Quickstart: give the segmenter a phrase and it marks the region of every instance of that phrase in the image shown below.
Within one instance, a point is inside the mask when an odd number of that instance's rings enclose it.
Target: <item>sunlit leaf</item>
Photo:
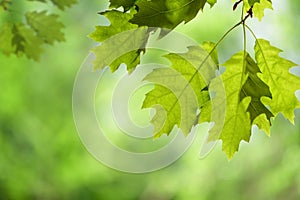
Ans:
[[[72,5],[77,3],[77,0],[51,0],[53,4],[55,4],[59,9],[63,10],[67,7],[73,6]]]
[[[290,73],[289,71],[293,66],[297,66],[296,64],[290,61],[279,56],[281,50],[271,45],[269,41],[262,39],[257,39],[255,47],[255,55],[257,62],[258,66],[263,74],[257,74],[269,87],[273,98],[266,98],[266,97],[262,99],[264,104],[270,106],[270,110],[276,115],[280,112],[282,112],[284,116],[292,122],[294,121],[294,109],[300,107],[300,103],[297,99],[295,95],[296,90],[300,90],[300,78]]]
[[[94,63],[95,68],[103,68],[107,66],[110,66],[112,73],[119,68],[120,64],[125,63],[129,72],[131,72],[140,62],[140,55],[147,39],[146,33],[147,29],[137,29],[139,26],[132,24],[127,21],[132,18],[133,14],[125,13],[118,11],[113,10],[106,12],[102,13],[110,22],[110,26],[97,26],[95,31],[89,36],[99,42],[104,42],[99,46],[94,48],[93,51],[96,55],[96,59]],[[131,49],[131,46],[135,46],[135,50],[126,51],[126,49]],[[113,56],[117,54],[117,57]],[[113,36],[117,36],[113,38]]]
[[[189,52],[182,54],[174,54],[172,53],[165,56],[172,63],[171,68],[162,68],[156,69],[145,78],[147,80],[156,84],[155,88],[147,94],[143,106],[145,108],[150,108],[155,106],[156,110],[156,115],[153,117],[152,122],[154,124],[156,137],[158,137],[165,133],[169,135],[175,124],[179,127],[185,135],[187,135],[197,120],[197,110],[209,101],[209,95],[207,90],[203,90],[207,85],[207,81],[211,79],[214,75],[214,71],[212,69],[210,74],[206,72],[215,67],[215,63],[211,60],[204,60],[207,56],[207,52],[200,47],[194,46],[189,48]]]
[[[249,105],[251,101],[251,97],[246,97],[243,99],[240,98],[240,94],[242,90],[244,84],[246,83],[248,76],[245,72],[248,64],[244,58],[246,52],[242,51],[232,56],[227,62],[223,64],[226,68],[225,74],[222,74],[222,78],[226,93],[226,105],[225,122],[221,133],[220,134],[220,138],[222,141],[222,148],[225,153],[229,159],[233,157],[234,153],[239,150],[239,145],[242,140],[249,141],[251,133],[251,121],[249,113],[247,111]]]

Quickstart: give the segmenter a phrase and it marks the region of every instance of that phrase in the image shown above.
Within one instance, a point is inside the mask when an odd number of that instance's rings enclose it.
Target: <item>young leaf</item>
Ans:
[[[264,16],[264,10],[267,9],[273,9],[272,5],[272,1],[270,0],[245,0],[244,3],[244,8],[247,12],[250,8],[251,7],[253,7],[252,10],[254,14],[254,16],[258,18],[259,21],[261,21]]]
[[[144,101],[143,108],[149,108],[159,104],[159,107],[156,106],[156,114],[152,120],[153,125],[154,123],[156,137],[158,137],[165,133],[168,135],[176,124],[186,136],[189,132],[197,119],[197,109],[205,104],[209,99],[209,95],[207,90],[203,90],[207,85],[207,81],[211,79],[214,75],[214,69],[209,74],[208,70],[212,68],[216,69],[214,62],[208,59],[205,59],[208,53],[201,48],[196,46],[190,47],[188,53],[178,54],[174,54],[172,53],[165,56],[167,58],[172,62],[172,69],[168,68],[162,68],[156,69],[145,78],[147,80],[156,84],[155,89],[151,91],[146,95],[146,99]],[[207,77],[202,77],[204,73]]]
[[[114,10],[102,13],[110,22],[110,26],[97,26],[95,31],[89,36],[99,42],[104,42],[99,46],[95,47],[92,51],[96,54],[96,59],[94,65],[96,69],[101,69],[109,65],[112,72],[116,71],[119,68],[120,64],[125,63],[129,72],[135,69],[135,68],[140,62],[140,55],[144,47],[148,37],[146,36],[147,29],[140,28],[136,25],[130,23],[127,21],[133,17],[133,13],[125,13]],[[112,60],[108,59],[117,52],[118,56]],[[132,44],[135,44],[135,50],[126,51],[126,49],[131,49]],[[128,34],[125,33],[128,31]],[[118,41],[118,43],[115,42]]]
[[[60,42],[65,40],[64,39],[64,35],[62,31],[61,30],[64,26],[62,23],[57,21],[58,17],[58,15],[53,14],[47,15],[46,11],[39,12],[33,11],[34,12],[29,12],[25,14],[28,25],[30,25],[32,29],[36,31],[38,37],[39,37],[45,41],[45,43],[53,44],[56,41]]]
[[[199,108],[201,109],[200,112],[198,122],[199,124],[205,122],[211,122],[212,103],[211,101],[208,101]],[[217,68],[219,68],[219,63],[218,52],[216,48],[215,47],[216,44],[212,42],[203,42],[201,46],[208,54],[210,54],[211,59],[213,60],[216,65]],[[208,87],[204,89],[202,90],[204,91],[209,91],[209,87]],[[217,137],[216,139],[218,139]]]
[[[128,22],[133,16],[133,14],[131,13],[125,13],[115,10],[110,10],[112,11],[107,11],[100,14],[104,16],[110,21],[110,26],[96,26],[96,30],[88,36],[90,37],[94,40],[98,42],[102,42],[111,37],[115,35],[124,31],[134,29],[138,27],[137,25],[132,24]]]
[[[251,100],[250,96],[240,100],[240,94],[243,88],[243,85],[246,83],[248,76],[245,72],[248,64],[243,56],[246,56],[245,52],[241,51],[230,58],[224,65],[226,67],[226,71],[222,74],[222,78],[226,93],[226,105],[225,120],[223,128],[220,134],[220,138],[222,141],[222,148],[225,153],[230,160],[236,151],[238,151],[239,145],[242,140],[249,141],[251,133],[251,121],[250,116],[247,110]]]
[[[209,54],[210,54],[210,56],[217,66],[219,65],[218,51],[217,50],[215,47],[216,47],[216,44],[215,43],[206,41],[207,42],[203,42],[201,45],[202,48]]]
[[[264,10],[267,9],[273,9],[272,4],[269,0],[260,0],[260,3],[255,3],[253,7],[253,10],[254,16],[258,18],[259,20],[260,22],[264,16]]]
[[[138,8],[138,11],[130,21],[131,22],[140,26],[157,27],[172,29],[174,28],[183,21],[188,22],[194,18],[198,14],[199,10],[203,8],[207,0],[150,0],[152,1],[146,0],[139,0],[136,4]]]
[[[298,66],[296,64],[279,56],[281,50],[273,46],[271,46],[269,41],[262,39],[257,39],[255,46],[255,55],[258,66],[263,74],[257,74],[269,87],[272,94],[272,98],[262,98],[263,103],[269,106],[273,114],[276,115],[280,112],[288,119],[293,123],[294,119],[294,110],[300,107],[300,103],[297,99],[295,95],[296,90],[300,90],[300,78],[290,73],[289,69],[294,66]]]

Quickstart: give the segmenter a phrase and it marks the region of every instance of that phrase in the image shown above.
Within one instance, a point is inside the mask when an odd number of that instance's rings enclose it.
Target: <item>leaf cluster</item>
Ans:
[[[252,126],[256,125],[270,135],[271,119],[281,113],[293,123],[295,109],[300,107],[300,104],[294,93],[300,89],[300,78],[290,73],[289,69],[297,65],[296,64],[279,56],[281,50],[271,45],[269,41],[256,38],[255,33],[246,25],[246,20],[254,16],[260,20],[264,17],[264,9],[272,9],[272,0],[239,0],[233,6],[233,11],[242,4],[242,19],[228,31],[224,35],[217,43],[205,42],[201,45],[189,47],[187,53],[170,53],[164,56],[171,62],[170,68],[158,68],[146,76],[145,80],[155,83],[155,88],[147,94],[143,104],[143,108],[156,108],[156,113],[152,119],[155,137],[159,137],[164,134],[169,134],[175,126],[179,127],[184,134],[188,135],[194,125],[204,122],[214,122],[215,124],[209,132],[208,141],[222,140],[222,147],[228,158],[232,158],[234,154],[239,148],[240,142],[250,140]],[[102,69],[109,65],[112,72],[116,71],[121,63],[125,63],[129,72],[133,71],[140,62],[140,58],[147,48],[147,40],[149,32],[161,28],[167,28],[168,30],[161,29],[160,36],[163,37],[181,23],[188,23],[207,5],[213,6],[218,2],[214,0],[110,0],[110,9],[100,14],[106,17],[110,22],[109,26],[97,26],[95,31],[89,36],[102,44],[92,49],[96,56],[94,67]],[[244,35],[244,49],[234,55],[223,64],[219,64],[217,48],[230,32],[238,26],[242,26]],[[123,53],[121,57],[115,59],[109,58],[110,52],[122,52],[128,38],[119,39],[122,46],[117,46],[108,39],[125,31],[133,30],[142,27],[141,33],[136,33],[135,40],[136,50]],[[246,51],[246,29],[255,37],[254,57]],[[218,70],[220,65],[226,68],[224,73]],[[133,40],[127,43],[132,44]]]
[[[28,58],[33,60],[38,61],[43,51],[43,45],[51,45],[55,42],[60,42],[65,40],[63,31],[64,25],[58,20],[59,16],[50,12],[46,10],[40,11],[25,11],[25,12],[13,9],[19,3],[15,1],[5,0],[0,1],[0,6],[4,10],[0,14],[2,21],[0,28],[0,49],[5,55],[15,54],[20,57],[24,55]],[[54,6],[55,6],[61,10],[63,10],[68,7],[77,2],[77,0],[51,0]],[[26,0],[29,1],[37,1],[43,3],[47,3],[47,0]]]

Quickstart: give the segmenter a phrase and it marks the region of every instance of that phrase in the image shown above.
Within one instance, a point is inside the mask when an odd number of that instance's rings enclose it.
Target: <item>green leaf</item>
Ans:
[[[6,11],[10,8],[8,7],[13,3],[9,0],[3,0],[0,2],[0,6],[1,10],[0,8],[0,13],[4,11]]]
[[[270,132],[271,124],[269,120],[269,118],[268,120],[266,114],[262,114],[260,115],[254,119],[253,124],[255,124],[269,136],[270,136]]]
[[[250,114],[250,117],[252,124],[256,118],[263,114],[265,114],[267,120],[270,126],[270,118],[275,116],[266,108],[266,106],[259,100],[263,97],[267,97],[272,98],[272,96],[268,86],[257,76],[257,74],[261,74],[261,72],[258,67],[254,60],[253,60],[249,54],[247,54],[246,57],[246,72],[248,75],[248,77],[240,93],[240,99],[243,99],[247,97],[251,97],[251,101],[249,106],[247,110]],[[268,134],[271,130],[266,129],[265,120],[264,122],[262,117],[259,121],[258,119],[255,124],[257,124],[260,129],[264,129]]]
[[[273,9],[271,0],[246,0],[244,4],[244,7],[245,11],[248,11],[252,5],[253,7],[253,9],[252,10],[255,17],[256,17],[261,21],[264,16],[264,10],[267,9]]]
[[[46,11],[39,12],[33,11],[34,12],[29,12],[25,14],[28,25],[30,25],[32,29],[34,29],[37,34],[37,36],[44,40],[45,43],[53,44],[56,41],[60,42],[65,40],[64,39],[64,35],[62,31],[60,30],[65,26],[60,22],[58,22],[58,15],[53,14],[47,15]]]
[[[124,9],[124,11],[126,11],[130,9],[132,7],[133,7],[136,1],[137,0],[110,0],[110,8],[116,8],[123,7]]]
[[[12,32],[12,28],[8,23],[4,23],[1,27],[0,32],[0,48],[3,53],[7,55],[9,55],[14,52],[15,49],[13,45],[12,46],[12,42],[13,36],[14,36]]]
[[[35,60],[38,61],[43,50],[42,51],[41,44],[42,46],[43,42],[41,39],[36,36],[34,30],[31,29],[27,27],[23,24],[15,24],[13,28],[13,36],[14,34],[12,41],[13,46],[16,46],[15,52],[18,56],[22,56],[24,52],[27,57]]]
[[[212,103],[211,101],[208,101],[199,108],[201,109],[200,111],[198,123],[209,122],[211,121]],[[217,49],[215,47],[216,44],[212,42],[206,42],[208,41],[201,43],[201,47],[209,54],[210,54],[211,59],[213,60],[216,65],[217,69],[219,66],[219,61]],[[207,91],[209,90],[208,86],[207,88],[204,88],[203,91]]]
[[[215,3],[216,5],[217,1],[218,0],[207,0],[207,4],[208,2],[212,8],[213,7]]]
[[[134,15],[133,19],[129,21],[140,26],[157,27],[172,29],[185,20],[186,23],[193,19],[198,14],[199,10],[203,8],[207,0],[149,0],[141,0],[136,3],[138,9],[138,13]]]
[[[110,26],[96,26],[96,30],[91,34],[88,36],[90,37],[94,40],[98,42],[102,42],[111,37],[119,33],[124,32],[124,31],[138,28],[138,26],[130,23],[128,21],[133,17],[133,13],[125,13],[115,10],[110,10],[112,11],[107,11],[100,14],[104,16],[110,21]]]
[[[96,47],[92,50],[95,53],[96,57],[94,64],[95,69],[101,69],[109,65],[111,70],[113,72],[119,68],[120,64],[125,63],[129,72],[135,69],[135,68],[140,62],[140,55],[146,43],[147,39],[147,28],[140,28],[136,25],[130,23],[127,21],[133,17],[133,13],[125,13],[114,10],[102,13],[103,16],[107,17],[110,22],[110,26],[97,26],[95,31],[89,36],[99,42],[103,42],[100,46]],[[131,46],[134,44],[135,47],[133,51]]]
[[[272,4],[270,1],[266,0],[260,0],[260,3],[255,3],[253,7],[253,10],[254,16],[258,18],[259,20],[260,22],[264,16],[264,10],[267,9],[273,9]]]
[[[204,104],[209,101],[209,96],[208,91],[203,90],[207,85],[208,80],[212,79],[214,75],[214,69],[209,74],[207,68],[211,69],[212,67],[216,68],[214,62],[210,60],[204,60],[208,53],[200,47],[194,46],[189,48],[188,53],[178,54],[174,54],[172,53],[164,56],[170,60],[172,64],[171,68],[162,68],[156,69],[144,79],[156,84],[155,89],[148,93],[144,101],[143,108],[150,108],[155,106],[156,110],[156,115],[153,117],[152,122],[155,128],[155,137],[158,137],[165,133],[169,135],[175,125],[179,127],[185,135],[187,135],[197,120],[197,110]],[[207,77],[202,77],[204,73]]]
[[[71,7],[72,5],[77,3],[77,0],[51,0],[53,4],[55,4],[59,9],[63,10],[67,7]]]
[[[270,109],[275,116],[280,112],[288,119],[293,123],[294,119],[294,109],[300,107],[300,103],[297,99],[295,95],[295,91],[300,89],[300,78],[290,73],[289,69],[294,66],[298,66],[296,64],[279,56],[279,54],[282,50],[270,45],[269,41],[262,39],[257,39],[255,46],[255,55],[257,62],[258,66],[263,74],[257,74],[269,87],[273,98],[262,98],[263,104],[270,106]]]
[[[131,51],[126,53],[119,57],[110,64],[110,68],[112,72],[116,71],[122,63],[125,63],[127,67],[127,71],[130,73],[136,68],[139,63],[140,65],[140,56],[142,51],[143,51],[142,49],[138,49],[138,50]]]
[[[210,56],[215,63],[215,64],[219,65],[218,52],[216,48],[216,44],[215,43],[206,41],[207,42],[203,42],[201,45],[201,47],[205,50],[206,50],[207,53],[211,55]]]
[[[248,2],[247,3],[251,6],[252,6],[256,3],[259,3],[264,0],[247,0]],[[266,0],[269,1],[271,3],[273,2],[270,0]]]
[[[240,94],[242,90],[244,84],[246,83],[248,76],[245,72],[245,69],[248,68],[248,63],[244,58],[246,55],[244,51],[241,51],[230,58],[224,65],[226,67],[226,71],[222,74],[222,78],[226,93],[226,103],[225,120],[223,128],[220,134],[220,138],[222,141],[222,148],[225,153],[230,160],[236,151],[238,151],[239,145],[242,140],[249,141],[251,133],[251,121],[250,116],[247,110],[251,100],[250,96],[240,100]]]
[[[135,29],[124,32],[110,38],[106,40],[98,46],[92,49],[96,56],[94,63],[94,69],[102,69],[107,66],[110,66],[111,71],[113,72],[119,68],[120,63],[125,63],[129,72],[136,68],[137,64],[139,64],[140,57],[140,53],[144,50],[144,46],[149,36],[148,33],[147,28],[138,28],[140,29]]]

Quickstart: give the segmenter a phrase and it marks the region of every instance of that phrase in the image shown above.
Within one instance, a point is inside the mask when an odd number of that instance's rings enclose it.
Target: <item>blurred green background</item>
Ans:
[[[0,165],[0,199],[139,199],[143,200],[158,199],[293,199],[300,199],[300,110],[296,111],[295,125],[290,124],[280,115],[273,122],[271,138],[254,128],[250,144],[242,143],[240,150],[229,163],[222,151],[220,142],[209,156],[202,160],[198,158],[200,148],[205,132],[201,130],[193,145],[183,157],[167,168],[152,173],[139,175],[119,172],[102,165],[90,155],[82,144],[77,133],[72,114],[72,90],[77,71],[90,50],[96,44],[86,36],[93,31],[95,25],[107,23],[97,12],[106,9],[108,2],[92,0],[82,1],[64,12],[53,10],[60,13],[65,26],[66,41],[47,48],[39,63],[23,58],[0,56]],[[260,24],[254,18],[250,24],[258,36],[268,39],[275,45],[285,50],[282,55],[300,64],[300,23],[300,3],[296,0],[285,1],[273,0],[274,11],[266,11],[266,16]],[[207,40],[217,41],[227,29],[238,21],[240,15],[231,11],[232,1],[220,1],[211,11],[208,7],[197,18],[185,26],[179,26],[177,30],[190,36],[199,42]],[[242,30],[235,30],[219,47],[222,62],[235,52],[241,50]],[[27,3],[28,9],[41,9],[40,4]],[[299,68],[292,72],[299,73]]]

